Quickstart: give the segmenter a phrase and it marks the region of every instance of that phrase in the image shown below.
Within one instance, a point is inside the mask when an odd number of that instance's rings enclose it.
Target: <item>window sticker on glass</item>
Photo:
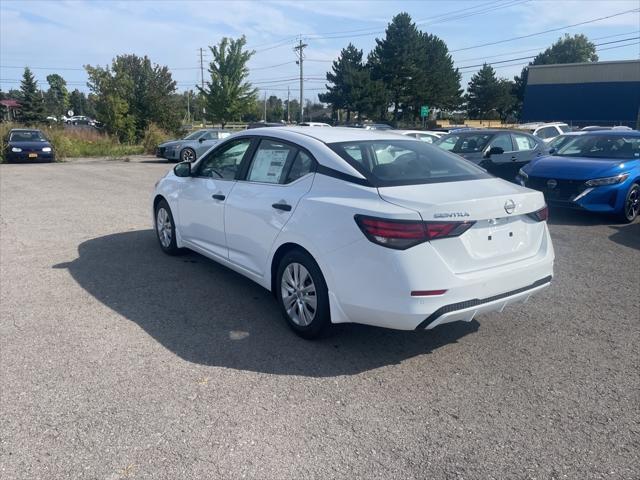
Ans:
[[[255,156],[248,180],[257,182],[274,183],[278,183],[282,174],[289,153],[289,149],[280,149],[276,150],[268,149],[259,149]]]

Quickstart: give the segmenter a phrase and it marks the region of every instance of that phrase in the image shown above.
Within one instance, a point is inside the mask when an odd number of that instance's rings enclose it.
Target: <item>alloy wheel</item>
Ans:
[[[193,162],[195,159],[195,152],[191,149],[187,148],[189,149],[185,149],[182,153],[182,161],[189,162]]]
[[[625,212],[627,219],[631,221],[635,219],[638,214],[640,210],[640,189],[638,186],[634,186],[629,193],[625,205]]]
[[[297,326],[308,326],[314,320],[317,310],[317,300],[316,287],[310,274],[306,268],[299,263],[290,263],[285,269],[282,275],[281,284],[281,291],[282,301],[288,316]]]
[[[165,208],[161,207],[157,210],[156,222],[156,226],[158,235],[161,245],[165,248],[169,248],[171,244],[172,240],[172,227],[171,220],[169,214]]]

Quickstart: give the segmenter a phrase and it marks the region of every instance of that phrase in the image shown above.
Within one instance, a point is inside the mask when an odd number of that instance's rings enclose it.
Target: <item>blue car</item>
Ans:
[[[570,140],[551,155],[537,158],[519,170],[519,180],[522,185],[543,192],[549,205],[581,209],[594,212],[615,214],[621,221],[629,223],[635,220],[640,210],[640,131],[615,131],[586,132]]]

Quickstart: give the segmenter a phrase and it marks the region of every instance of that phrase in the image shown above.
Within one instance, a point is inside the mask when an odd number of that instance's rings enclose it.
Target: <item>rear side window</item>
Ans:
[[[314,170],[314,162],[312,158],[303,151],[298,151],[298,152],[291,166],[288,174],[286,178],[284,183],[290,183],[310,173]]]
[[[516,148],[516,150],[521,151],[531,150],[536,149],[537,145],[536,141],[532,138],[526,135],[520,134],[513,134],[513,137]]]
[[[467,160],[431,145],[413,140],[378,140],[376,141],[358,141],[329,144],[330,148],[366,177],[372,185],[377,187],[446,182],[491,178],[486,172]],[[360,151],[359,159],[354,158],[353,151]]]
[[[267,183],[283,183],[286,173],[287,162],[292,160],[297,152],[296,148],[288,144],[270,140],[262,140],[254,156],[247,178],[248,181]]]

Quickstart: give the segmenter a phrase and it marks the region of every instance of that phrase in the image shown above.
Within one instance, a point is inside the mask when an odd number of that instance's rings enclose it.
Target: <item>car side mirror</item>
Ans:
[[[555,148],[550,148],[548,152],[551,156],[552,155],[558,150]]]
[[[190,177],[191,175],[191,163],[189,162],[181,162],[176,165],[173,170],[175,175],[178,177]]]
[[[200,143],[201,143],[205,141],[205,138],[201,137],[198,139],[199,144]]]
[[[488,158],[492,156],[493,155],[500,155],[504,153],[504,152],[503,148],[497,146],[493,146],[486,152],[485,157]]]

